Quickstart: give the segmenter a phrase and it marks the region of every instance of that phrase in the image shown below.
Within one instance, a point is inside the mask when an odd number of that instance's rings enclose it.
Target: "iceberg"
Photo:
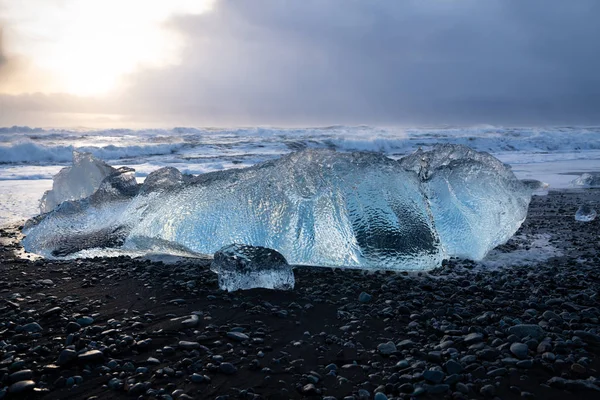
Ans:
[[[87,198],[65,201],[51,211],[29,221],[25,228],[24,249],[49,257],[76,257],[81,250],[102,247],[116,247],[134,252],[174,249],[191,253],[212,254],[233,243],[274,250],[292,265],[312,265],[328,267],[354,267],[366,269],[419,270],[435,268],[446,258],[454,256],[482,259],[488,251],[509,239],[524,221],[532,190],[515,177],[510,168],[488,154],[457,145],[439,145],[428,151],[419,151],[397,161],[376,153],[358,152],[349,153],[307,149],[247,168],[213,172],[195,176],[185,175],[173,168],[163,168],[149,175],[140,187],[127,185],[129,171],[116,171],[105,177],[95,192]]]

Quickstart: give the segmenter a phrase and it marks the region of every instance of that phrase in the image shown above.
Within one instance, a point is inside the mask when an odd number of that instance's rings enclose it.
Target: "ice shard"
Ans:
[[[93,194],[99,187],[102,181],[111,174],[115,173],[116,169],[88,153],[73,151],[73,165],[62,169],[53,178],[53,189],[45,192],[40,202],[40,212],[45,213],[50,211],[63,202],[69,200],[76,200],[85,198]]]
[[[100,190],[86,199],[68,202],[28,224],[24,245],[28,251],[56,257],[101,243],[137,251],[176,248],[194,253],[211,254],[232,243],[277,250],[290,264],[403,270],[435,268],[445,257],[458,256],[480,259],[492,248],[508,239],[519,227],[526,214],[532,190],[517,179],[509,168],[493,157],[462,146],[444,145],[427,152],[420,151],[397,162],[377,153],[343,153],[327,150],[303,150],[249,168],[208,173],[194,177],[182,174],[174,168],[165,168],[152,173],[138,190]],[[86,240],[74,240],[69,249],[59,251],[70,234]]]
[[[237,244],[233,244],[224,247],[215,253],[211,268],[218,276],[219,287],[223,290],[230,291],[245,290],[255,288],[262,288],[282,290],[289,290],[294,288],[295,281],[292,268],[281,254],[274,250],[262,247]]]
[[[596,210],[591,207],[590,205],[586,204],[580,206],[576,212],[575,216],[575,220],[582,222],[588,222],[592,221],[596,218],[597,214]]]
[[[573,186],[580,187],[588,188],[595,187],[600,187],[600,173],[583,173],[583,174],[571,182]]]

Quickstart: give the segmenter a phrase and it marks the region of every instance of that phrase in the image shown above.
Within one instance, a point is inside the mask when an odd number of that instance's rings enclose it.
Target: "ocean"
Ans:
[[[135,169],[137,181],[142,182],[149,173],[164,166],[172,166],[185,173],[196,175],[212,171],[250,166],[303,148],[327,148],[339,151],[364,151],[381,152],[392,158],[399,158],[421,147],[425,149],[436,143],[464,144],[477,150],[488,152],[510,166],[518,178],[541,180],[556,189],[571,187],[571,182],[583,172],[600,172],[600,127],[502,127],[485,125],[471,127],[399,128],[334,126],[311,128],[272,128],[258,127],[229,129],[215,128],[186,128],[133,130],[125,129],[94,130],[90,129],[58,129],[19,127],[0,128],[0,225],[19,223],[39,213],[38,203],[44,191],[51,188],[53,175],[71,162],[73,150],[88,152],[116,167],[127,166]]]

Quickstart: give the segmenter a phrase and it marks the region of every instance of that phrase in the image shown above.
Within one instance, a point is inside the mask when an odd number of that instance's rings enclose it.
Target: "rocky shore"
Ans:
[[[0,229],[0,399],[20,398],[67,399],[139,398],[144,399],[281,399],[298,398],[351,399],[589,399],[600,398],[600,286],[599,221],[575,222],[574,213],[583,202],[600,206],[600,190],[558,191],[533,199],[527,220],[514,238],[494,252],[498,260],[513,260],[509,265],[492,267],[454,258],[435,271],[414,274],[299,267],[295,270],[296,288],[288,293],[258,289],[229,293],[218,290],[217,279],[206,260],[184,260],[171,264],[122,257],[68,261],[35,260],[17,257],[19,229]]]

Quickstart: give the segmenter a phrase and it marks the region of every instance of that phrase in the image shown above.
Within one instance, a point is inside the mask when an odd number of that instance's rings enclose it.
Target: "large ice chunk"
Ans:
[[[282,290],[289,290],[294,288],[295,281],[293,271],[291,267],[283,256],[274,250],[262,247],[237,244],[233,244],[224,247],[214,254],[214,259],[211,265],[211,269],[218,274],[219,287],[223,290],[230,291],[243,290],[255,288],[262,288]]]
[[[238,243],[278,250],[291,264],[307,264],[325,266],[358,266],[377,269],[423,269],[437,265],[443,257],[417,174],[403,170],[397,162],[381,155],[369,153],[340,153],[324,150],[305,150],[246,169],[222,171],[201,175],[175,189],[166,191],[146,206],[139,222],[132,229],[126,244],[138,248],[146,246],[148,237],[179,243],[196,252],[212,254],[227,243]]]
[[[82,200],[67,202],[27,226],[24,244],[26,250],[56,257],[103,244],[137,252],[172,248],[191,253],[212,254],[231,243],[274,249],[292,264],[356,267],[370,269],[429,269],[440,265],[443,258],[456,255],[480,260],[491,248],[505,241],[518,229],[526,214],[532,190],[515,178],[509,168],[488,154],[476,152],[463,146],[445,145],[428,152],[420,151],[399,161],[374,153],[342,153],[326,150],[305,150],[248,168],[208,173],[193,178],[172,168],[164,168],[151,174],[139,190],[126,190],[127,185],[116,191],[99,188],[94,195]],[[64,242],[69,236],[82,240],[71,240],[68,250],[64,250]]]
[[[40,202],[40,212],[45,213],[50,211],[63,202],[69,200],[83,199],[93,194],[99,187],[101,182],[107,177],[116,172],[115,168],[96,158],[89,153],[73,151],[73,165],[62,169],[53,178],[53,189],[45,192]]]
[[[488,251],[505,242],[515,233],[526,217],[532,191],[527,185],[517,179],[509,167],[487,153],[475,151],[465,146],[445,144],[436,146],[430,151],[426,152],[419,150],[399,162],[406,168],[417,172],[422,179],[424,190],[428,199],[435,226],[445,252],[449,256],[456,256],[479,260],[486,256]]]

